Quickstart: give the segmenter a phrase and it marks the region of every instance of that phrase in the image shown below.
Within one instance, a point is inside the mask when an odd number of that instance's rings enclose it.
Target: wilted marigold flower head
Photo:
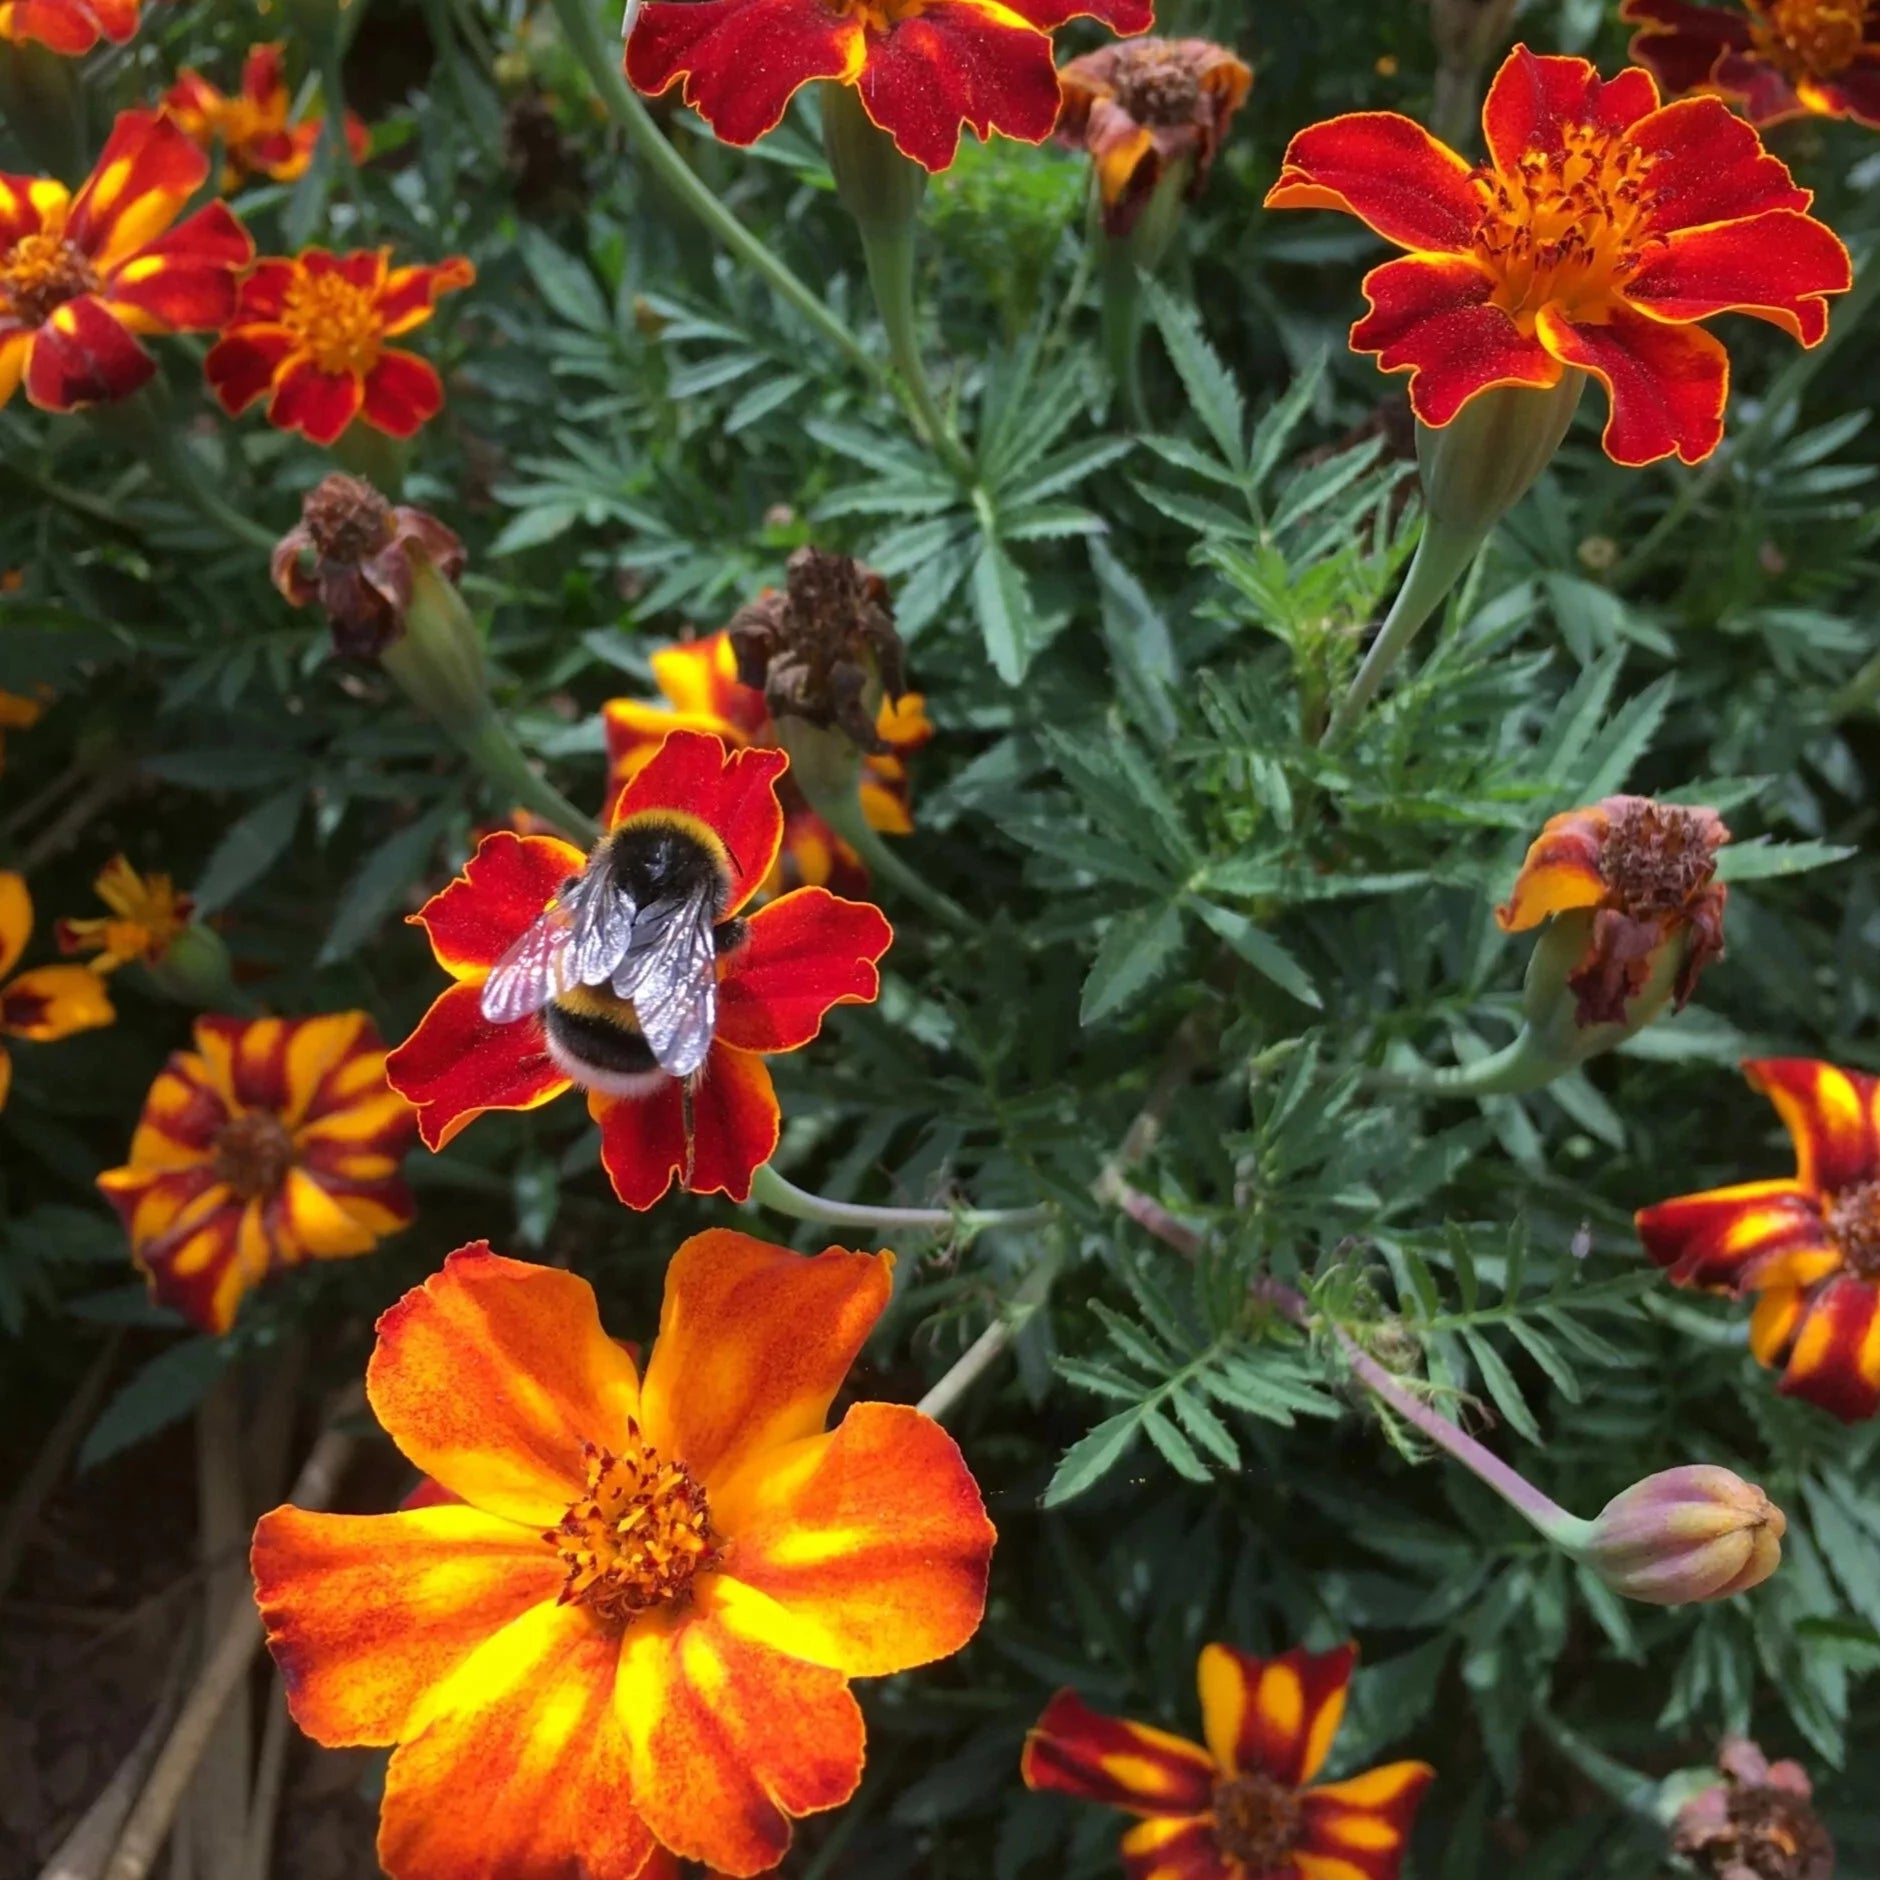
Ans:
[[[114,1022],[115,1015],[104,980],[86,966],[58,965],[36,968],[9,978],[29,943],[34,919],[31,897],[24,878],[13,871],[0,871],[0,1041],[7,1037],[46,1043]],[[4,1107],[12,1079],[12,1060],[0,1042],[0,1107]]]
[[[1708,1880],[1832,1880],[1836,1865],[1834,1843],[1812,1806],[1812,1785],[1802,1765],[1788,1759],[1771,1764],[1757,1744],[1746,1738],[1727,1739],[1718,1751],[1717,1766],[1725,1780],[1684,1804],[1671,1825],[1671,1848]]]
[[[177,891],[167,873],[140,875],[123,855],[117,855],[105,867],[94,882],[94,890],[110,911],[107,916],[60,919],[54,927],[61,953],[92,953],[91,969],[104,974],[132,961],[157,962],[189,926],[193,904],[190,897]]]
[[[1482,111],[1489,161],[1473,166],[1405,116],[1356,112],[1308,128],[1293,139],[1268,207],[1343,209],[1408,253],[1371,271],[1362,286],[1372,311],[1351,329],[1352,349],[1377,356],[1384,371],[1410,373],[1410,402],[1424,425],[1444,427],[1472,400],[1496,388],[1555,388],[1572,372],[1598,378],[1610,397],[1604,447],[1616,462],[1637,466],[1675,453],[1688,464],[1708,456],[1720,440],[1729,374],[1725,348],[1696,324],[1726,310],[1747,313],[1813,347],[1827,333],[1827,298],[1851,285],[1848,254],[1830,229],[1805,214],[1813,198],[1716,97],[1661,103],[1651,76],[1633,67],[1606,81],[1583,59],[1538,56],[1518,45],[1495,76]]]
[[[292,99],[285,72],[283,41],[252,46],[244,62],[240,90],[225,94],[187,66],[163,99],[164,110],[207,155],[219,145],[225,161],[219,185],[225,192],[238,188],[251,175],[264,175],[276,181],[294,181],[309,168],[324,125],[318,116],[292,123]],[[371,141],[363,123],[349,111],[344,132],[355,163],[364,159]]]
[[[138,25],[139,0],[0,0],[0,42],[24,43],[37,42],[64,56],[77,57],[89,52],[102,40],[122,45],[134,37]]]
[[[1252,86],[1253,70],[1232,51],[1206,40],[1145,37],[1103,47],[1071,60],[1059,70],[1064,100],[1055,133],[1060,144],[1089,151],[1096,172],[1106,232],[1115,237],[1127,237],[1166,174],[1185,169],[1187,198],[1196,199],[1205,187],[1219,148]]]

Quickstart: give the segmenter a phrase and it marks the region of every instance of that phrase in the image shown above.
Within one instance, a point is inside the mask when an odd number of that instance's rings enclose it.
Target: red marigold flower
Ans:
[[[93,171],[75,198],[56,179],[0,174],[0,406],[23,381],[30,402],[52,411],[123,398],[147,382],[157,368],[137,334],[219,330],[235,311],[237,274],[254,256],[252,240],[223,204],[213,203],[171,228],[174,218],[207,177],[208,162],[174,123],[150,112],[128,112],[119,116]]]
[[[436,957],[455,980],[388,1062],[392,1083],[417,1106],[422,1139],[435,1150],[488,1109],[533,1109],[581,1085],[602,1135],[602,1158],[618,1198],[636,1210],[651,1207],[678,1177],[691,1191],[748,1198],[752,1175],[776,1147],[781,1119],[764,1057],[807,1045],[835,1004],[873,1002],[879,990],[878,962],[893,934],[880,909],[812,887],[797,889],[739,918],[775,865],[784,827],[776,783],[788,761],[780,751],[729,748],[717,735],[676,729],[623,788],[609,815],[609,831],[680,826],[722,851],[730,888],[716,936],[716,1026],[705,1063],[691,1079],[669,1076],[654,1063],[628,1074],[599,1076],[553,1042],[541,1014],[501,1025],[483,1016],[483,989],[493,967],[580,874],[589,859],[561,840],[498,832],[485,838],[463,873],[411,918],[426,928]],[[580,1021],[612,1022],[631,1043],[639,1025],[629,1003],[599,984],[576,987],[558,1001]]]
[[[138,26],[139,0],[0,0],[0,42],[40,42],[59,54],[76,57],[89,52],[103,39],[121,45],[133,37]]]
[[[107,973],[133,961],[156,962],[188,927],[193,905],[191,897],[177,892],[169,875],[158,872],[142,877],[121,854],[112,859],[94,881],[94,891],[111,912],[106,916],[59,920],[54,928],[57,943],[62,953],[90,952],[100,956],[89,963],[94,972]]]
[[[1607,82],[1583,59],[1538,56],[1518,45],[1493,79],[1482,114],[1490,161],[1474,167],[1409,119],[1392,113],[1352,113],[1309,128],[1293,139],[1268,207],[1344,209],[1408,253],[1371,271],[1362,286],[1372,311],[1351,329],[1350,344],[1391,372],[1409,371],[1411,404],[1425,425],[1447,425],[1471,398],[1493,386],[1554,387],[1568,370],[1591,373],[1609,393],[1604,448],[1616,462],[1638,466],[1675,453],[1688,464],[1705,458],[1720,442],[1729,368],[1724,346],[1695,324],[1725,310],[1752,314],[1812,347],[1827,333],[1827,298],[1851,284],[1848,254],[1831,230],[1805,213],[1813,198],[1716,97],[1661,104],[1650,74],[1631,68]]]
[[[1094,162],[1107,233],[1127,237],[1166,173],[1188,165],[1187,198],[1194,201],[1204,189],[1219,147],[1250,91],[1254,73],[1233,51],[1208,41],[1145,38],[1104,47],[1070,61],[1059,72],[1063,101],[1055,136],[1065,147],[1086,149]]]
[[[318,116],[292,123],[292,99],[285,73],[283,41],[255,45],[245,58],[240,91],[227,95],[187,66],[162,101],[164,109],[206,155],[219,143],[225,160],[219,186],[226,192],[238,188],[250,175],[261,174],[278,181],[292,181],[307,171],[324,127]],[[345,119],[345,134],[355,162],[364,160],[371,139],[362,121],[349,111]]]
[[[1793,1178],[1758,1180],[1677,1198],[1640,1210],[1634,1219],[1646,1250],[1677,1285],[1759,1295],[1750,1326],[1750,1347],[1761,1364],[1786,1363],[1779,1391],[1808,1400],[1849,1423],[1873,1416],[1880,1407],[1880,1079],[1813,1059],[1762,1059],[1742,1064],[1749,1083],[1772,1100],[1795,1146],[1797,1169]]]
[[[464,1247],[381,1318],[366,1385],[375,1414],[410,1462],[456,1499],[379,1516],[275,1510],[257,1526],[252,1557],[259,1604],[296,1722],[322,1744],[396,1744],[385,1787],[377,1854],[392,1880],[631,1878],[643,1872],[656,1844],[739,1877],[771,1868],[790,1844],[792,1818],[841,1805],[863,1771],[863,1723],[847,1680],[898,1672],[957,1652],[980,1624],[994,1533],[958,1448],[934,1421],[908,1406],[859,1402],[826,1431],[830,1403],[890,1297],[892,1256],[831,1250],[809,1258],[722,1229],[686,1241],[668,1265],[659,1331],[645,1372],[602,1328],[591,1286],[576,1275]]]
[[[209,1332],[227,1332],[246,1293],[278,1268],[363,1254],[414,1218],[413,1199],[397,1171],[414,1132],[409,1107],[386,1083],[384,1047],[367,1013],[353,1011],[304,1019],[201,1017],[194,1026],[194,1050],[174,1053],[148,1093],[126,1165],[98,1176],[98,1186],[125,1222],[133,1259],[148,1278],[152,1295]]]
[[[1146,32],[1153,20],[1152,0],[648,0],[628,43],[625,73],[638,90],[655,96],[683,80],[683,97],[727,144],[747,146],[777,126],[796,91],[814,79],[854,86],[870,121],[889,134],[902,154],[932,172],[952,164],[964,124],[984,140],[992,131],[1036,145],[1051,135],[1061,103],[1049,34],[1070,19],[1089,16],[1122,33]]]
[[[1314,1785],[1341,1722],[1357,1649],[1353,1644],[1319,1655],[1296,1648],[1267,1661],[1218,1643],[1204,1647],[1197,1668],[1205,1747],[1149,1726],[1092,1712],[1071,1690],[1059,1691],[1026,1741],[1020,1769],[1029,1788],[1057,1790],[1141,1817],[1122,1839],[1123,1865],[1134,1880],[1396,1880],[1420,1796],[1435,1772],[1425,1762],[1401,1761],[1333,1784]]]
[[[1642,991],[1664,948],[1675,943],[1684,946],[1672,993],[1679,1008],[1689,999],[1706,964],[1722,954],[1726,887],[1716,881],[1716,852],[1730,837],[1717,812],[1622,795],[1550,818],[1528,852],[1509,900],[1496,910],[1497,924],[1506,932],[1526,931],[1553,916],[1585,911],[1592,915],[1584,952],[1566,981],[1577,999],[1576,1020],[1581,1026],[1625,1022],[1625,1006]]]
[[[610,764],[610,790],[620,790],[649,762],[670,732],[681,727],[717,735],[731,748],[774,748],[777,737],[761,690],[738,681],[736,651],[726,630],[699,639],[670,645],[651,654],[651,666],[666,705],[625,698],[608,701],[603,710]],[[787,772],[777,782],[784,813],[784,832],[777,860],[758,892],[768,898],[797,885],[828,886],[841,894],[865,891],[869,874],[854,850],[809,808]],[[868,826],[880,832],[901,835],[912,831],[906,756],[934,735],[921,694],[911,692],[883,702],[874,725],[886,751],[863,756],[859,803]]]
[[[208,379],[225,409],[234,416],[268,394],[267,420],[278,428],[301,431],[312,443],[333,444],[356,418],[394,437],[410,437],[442,408],[443,388],[438,373],[424,358],[386,344],[429,321],[439,295],[471,285],[476,271],[468,259],[456,256],[438,264],[392,268],[389,247],[340,255],[310,247],[295,258],[262,259],[243,283],[233,320],[204,363]]]
[[[30,894],[23,877],[11,871],[0,871],[0,1040],[13,1037],[44,1043],[112,1023],[116,1017],[104,981],[85,966],[46,966],[9,978],[30,939],[34,916]],[[11,1058],[0,1042],[0,1109],[5,1106],[12,1075]]]
[[[1871,0],[1738,0],[1737,7],[1695,4],[1692,0],[1625,0],[1620,17],[1641,27],[1630,44],[1630,57],[1651,69],[1672,93],[1719,92],[1739,101],[1749,121],[1760,126],[1811,114],[1852,120],[1880,129],[1880,7]]]

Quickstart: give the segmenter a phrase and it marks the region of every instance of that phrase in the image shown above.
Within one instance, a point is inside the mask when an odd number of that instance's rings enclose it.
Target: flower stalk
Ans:
[[[1048,1203],[1013,1209],[975,1209],[966,1207],[923,1209],[863,1205],[838,1201],[802,1190],[766,1163],[753,1172],[750,1201],[790,1218],[843,1228],[973,1233],[993,1229],[1018,1229],[1043,1225],[1055,1212]]]
[[[271,553],[277,537],[266,526],[227,503],[215,489],[210,472],[179,431],[155,384],[114,403],[95,407],[91,414],[96,423],[125,442],[141,456],[158,484],[187,503],[233,543]]]

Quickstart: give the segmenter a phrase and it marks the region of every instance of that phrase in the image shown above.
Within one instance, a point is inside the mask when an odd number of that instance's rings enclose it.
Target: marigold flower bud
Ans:
[[[1615,1592],[1650,1604],[1677,1605],[1728,1597],[1762,1583],[1779,1565],[1786,1518],[1761,1490],[1725,1468],[1709,1465],[1687,1465],[1650,1475],[1613,1498],[1591,1524],[1586,1539],[1572,1551]]]
[[[1550,462],[1571,423],[1587,381],[1586,373],[1566,368],[1556,386],[1542,389],[1512,385],[1491,388],[1470,399],[1450,422],[1438,429],[1419,422],[1417,429],[1418,464],[1427,510],[1426,530],[1468,545],[1460,557],[1465,561],[1501,517],[1519,501]]]

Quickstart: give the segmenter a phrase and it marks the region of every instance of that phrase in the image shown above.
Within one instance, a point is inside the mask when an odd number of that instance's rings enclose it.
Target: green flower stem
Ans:
[[[555,825],[570,840],[586,848],[600,839],[601,826],[569,802],[553,785],[535,771],[492,706],[479,715],[461,724],[444,722],[442,727],[499,794],[513,805],[535,812]],[[391,660],[382,655],[382,662],[390,666]]]
[[[797,1188],[767,1163],[754,1173],[750,1198],[756,1203],[791,1218],[846,1228],[974,1233],[993,1228],[1025,1228],[1042,1225],[1055,1213],[1047,1203],[1018,1209],[915,1209],[861,1205],[832,1200]]]
[[[917,1403],[918,1410],[942,1422],[971,1386],[997,1361],[1029,1319],[1044,1304],[1058,1271],[1058,1259],[1047,1256],[1031,1269],[1001,1313]]]
[[[1377,1069],[1367,1073],[1364,1081],[1371,1088],[1412,1092],[1445,1097],[1479,1097],[1517,1095],[1539,1089],[1575,1067],[1550,1050],[1532,1025],[1524,1025],[1520,1033],[1503,1049],[1468,1063],[1412,1070]]]
[[[93,408],[97,421],[109,431],[115,432],[141,455],[158,482],[186,502],[233,541],[271,557],[278,538],[275,532],[226,503],[213,486],[210,472],[192,450],[171,417],[156,404],[148,387],[116,403]]]
[[[1558,1719],[1544,1704],[1533,1713],[1534,1723],[1560,1754],[1594,1785],[1631,1814],[1663,1831],[1672,1810],[1660,1807],[1661,1785],[1656,1781],[1614,1760]]]
[[[1133,430],[1148,430],[1149,423],[1141,369],[1141,340],[1144,324],[1143,277],[1127,244],[1112,242],[1098,234],[1100,244],[1100,335],[1105,366],[1121,400],[1126,420]]]
[[[733,216],[667,141],[623,76],[617,44],[605,39],[590,0],[552,0],[565,37],[587,73],[608,112],[650,168],[719,242],[798,311],[832,346],[872,379],[880,380],[881,369],[854,334],[808,286],[756,236]]]

